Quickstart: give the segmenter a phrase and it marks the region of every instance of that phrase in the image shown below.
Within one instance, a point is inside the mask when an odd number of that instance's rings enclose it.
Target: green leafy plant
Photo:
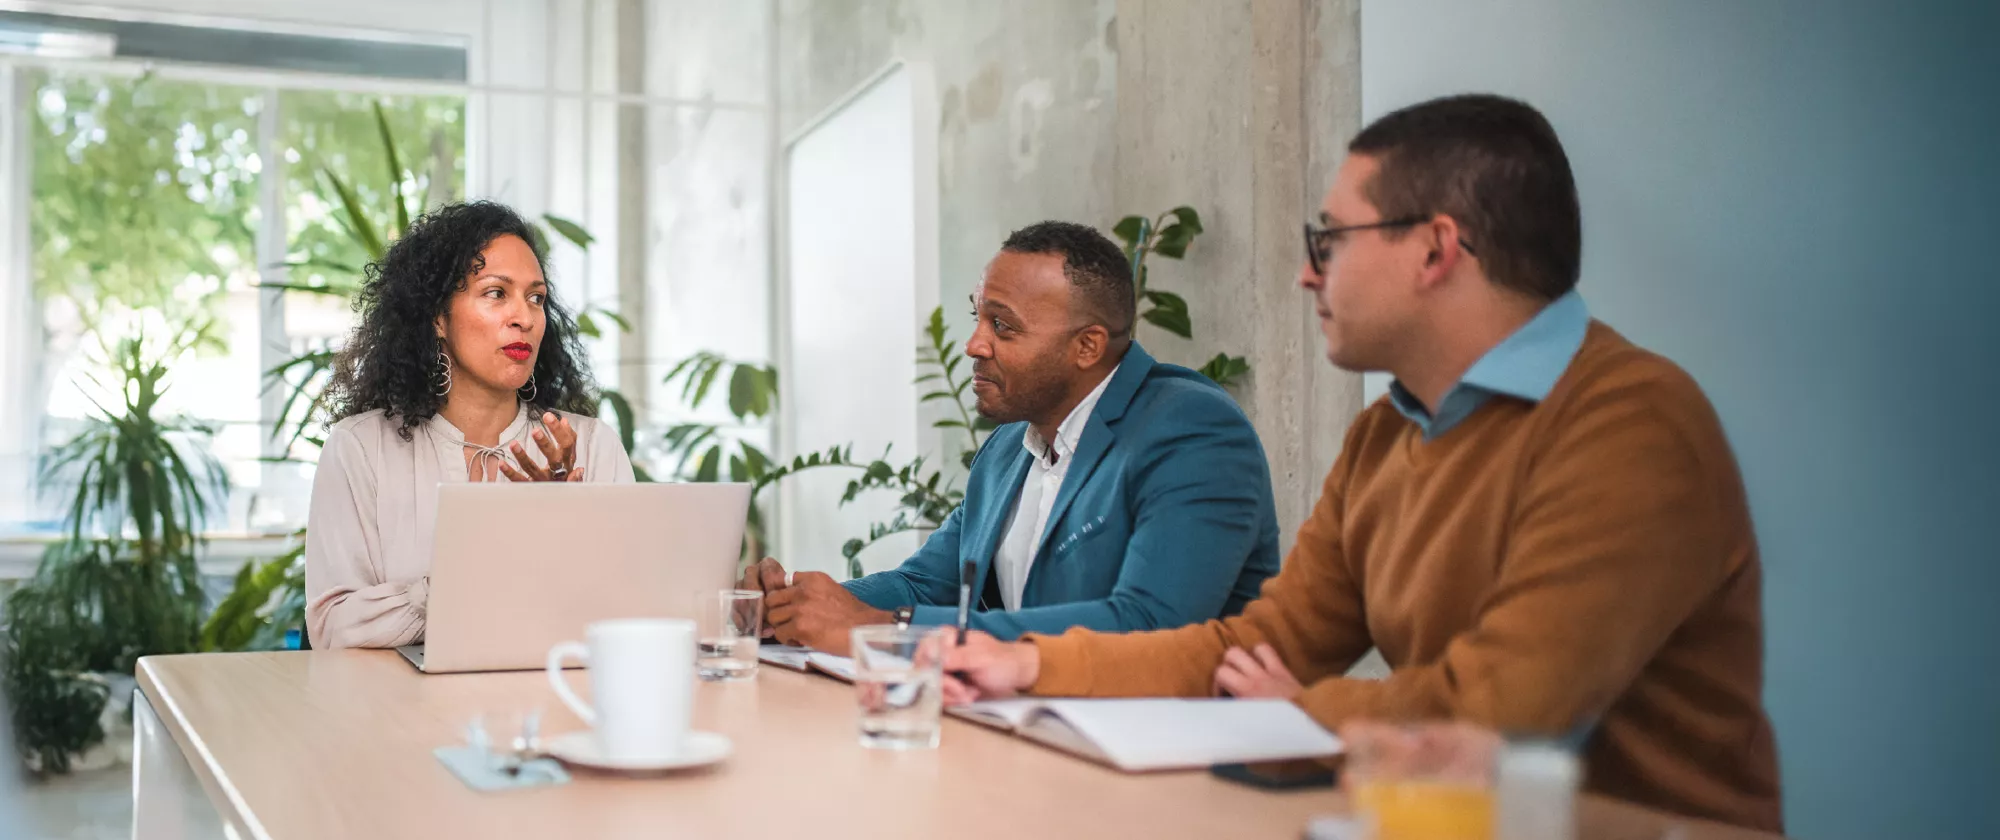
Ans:
[[[7,114],[8,121],[22,117],[33,189],[29,210],[33,230],[33,279],[37,298],[74,303],[80,325],[87,334],[120,309],[160,311],[176,322],[219,312],[224,279],[252,262],[259,165],[255,137],[262,94],[258,89],[176,81],[146,73],[131,79],[82,72],[22,68],[31,91],[24,114]],[[187,295],[198,284],[214,291]]]
[[[97,718],[110,696],[97,672],[129,673],[139,656],[194,651],[199,643],[203,598],[196,558],[202,526],[228,490],[227,474],[203,446],[213,430],[188,418],[155,416],[161,395],[167,390],[167,364],[200,340],[205,328],[194,328],[161,347],[149,346],[143,335],[121,341],[112,358],[121,377],[116,389],[100,388],[124,396],[117,411],[103,406],[78,435],[54,449],[44,458],[42,491],[71,490],[65,538],[47,549],[34,577],[7,598],[6,685],[14,701],[15,745],[44,770],[66,771],[70,755],[103,739]]]
[[[599,418],[610,417],[616,428],[621,444],[628,455],[635,451],[637,428],[635,411],[628,398],[621,392],[611,389],[601,389],[599,404]],[[651,482],[655,480],[643,466],[635,460],[633,466],[636,482]]]
[[[219,464],[204,449],[187,456],[173,441],[212,436],[213,428],[185,417],[155,417],[155,411],[167,385],[168,361],[201,342],[209,330],[205,324],[188,329],[161,348],[149,348],[143,334],[120,342],[110,361],[120,376],[117,388],[108,388],[93,375],[89,377],[99,390],[124,396],[123,410],[115,411],[92,399],[101,415],[87,421],[81,433],[49,452],[41,473],[59,483],[61,476],[76,474],[66,517],[71,542],[134,537],[143,562],[182,558],[197,540],[198,529],[219,497],[203,491],[213,488],[226,493],[228,481]]]
[[[297,541],[293,548],[275,558],[261,563],[250,561],[238,572],[229,594],[218,603],[200,630],[199,649],[205,652],[279,650],[287,648],[287,631],[303,626],[305,610],[303,528],[294,534]]]
[[[664,384],[682,383],[681,400],[690,409],[700,409],[707,401],[722,373],[727,369],[727,410],[740,424],[761,420],[774,411],[777,398],[777,374],[772,366],[732,360],[704,351],[682,360],[662,379]],[[772,460],[759,448],[724,432],[717,424],[690,422],[672,425],[665,434],[669,455],[677,461],[673,473],[690,481],[709,482],[724,480],[739,482],[752,481],[767,469]]]
[[[1203,230],[1198,213],[1192,207],[1180,206],[1152,218],[1136,215],[1126,216],[1114,226],[1113,233],[1126,245],[1126,254],[1132,266],[1137,299],[1147,304],[1140,314],[1141,319],[1182,338],[1192,338],[1193,326],[1186,301],[1180,295],[1154,288],[1149,283],[1147,256],[1156,255],[1177,260],[1184,258],[1188,249]],[[1220,385],[1231,386],[1249,371],[1248,360],[1219,353],[1197,370]]]
[[[662,380],[665,385],[680,384],[680,401],[691,410],[700,410],[715,393],[726,393],[726,408],[739,427],[764,420],[776,410],[778,395],[777,371],[771,365],[731,360],[705,350],[679,361]],[[670,474],[684,481],[757,483],[772,466],[771,457],[734,430],[715,423],[685,422],[668,427],[663,436],[673,467]],[[759,557],[769,538],[761,509],[753,503],[747,515],[745,558]]]

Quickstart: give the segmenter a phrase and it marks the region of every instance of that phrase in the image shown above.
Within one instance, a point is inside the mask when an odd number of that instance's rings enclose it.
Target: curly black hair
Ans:
[[[444,348],[432,325],[468,277],[484,268],[483,250],[498,237],[512,235],[528,243],[546,276],[546,245],[537,231],[515,211],[498,203],[478,201],[440,206],[421,216],[388,250],[383,259],[366,267],[364,283],[353,305],[361,320],[334,361],[332,378],[324,398],[334,421],[380,408],[388,418],[401,418],[400,437],[413,440],[413,430],[437,414],[445,399],[435,394],[438,355]],[[598,398],[573,318],[557,300],[552,284],[543,306],[546,324],[533,374],[535,407],[595,417]]]

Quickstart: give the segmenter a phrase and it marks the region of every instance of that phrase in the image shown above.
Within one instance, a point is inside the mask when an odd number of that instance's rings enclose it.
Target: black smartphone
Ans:
[[[1338,775],[1332,770],[1316,763],[1300,762],[1255,764],[1217,764],[1210,768],[1211,774],[1219,778],[1256,788],[1275,791],[1321,789],[1334,787]]]

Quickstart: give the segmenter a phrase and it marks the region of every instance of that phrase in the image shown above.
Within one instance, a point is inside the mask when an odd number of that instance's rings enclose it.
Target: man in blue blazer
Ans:
[[[1195,371],[1156,361],[1131,338],[1137,308],[1129,263],[1121,250],[1091,227],[1047,221],[1013,233],[972,295],[977,325],[966,346],[979,413],[1004,425],[992,433],[972,463],[964,502],[901,567],[840,584],[817,572],[790,576],[772,559],[761,561],[744,583],[767,592],[766,619],[780,641],[845,652],[851,627],[896,622],[954,624],[963,562],[974,563],[972,627],[1004,639],[1081,627],[1104,631],[1136,631],[1177,627],[1237,613],[1278,569],[1278,534],[1267,462],[1252,425],[1225,391]]]

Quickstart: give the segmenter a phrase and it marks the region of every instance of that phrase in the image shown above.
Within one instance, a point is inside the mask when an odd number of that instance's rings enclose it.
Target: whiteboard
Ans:
[[[882,71],[792,137],[783,148],[783,268],[779,287],[780,459],[851,443],[855,458],[874,458],[890,447],[893,463],[908,459],[936,437],[919,430],[915,356],[922,321],[938,303],[935,93],[924,66],[898,63]],[[858,471],[833,469],[802,474],[779,485],[776,547],[787,568],[824,571],[845,578],[841,546],[850,538],[866,536],[870,523],[889,519],[897,498],[891,492],[870,493],[843,507],[839,498]],[[895,567],[919,546],[919,535],[906,533],[883,540],[861,556],[868,572]]]

